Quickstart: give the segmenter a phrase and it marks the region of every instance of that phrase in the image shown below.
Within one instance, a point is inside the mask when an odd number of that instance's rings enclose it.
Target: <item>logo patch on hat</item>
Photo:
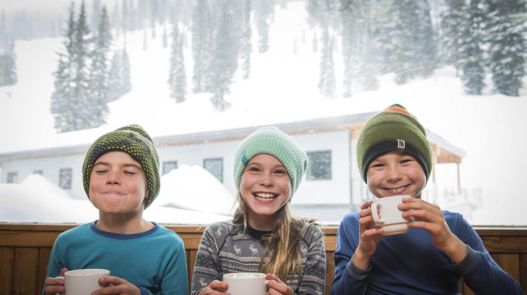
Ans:
[[[405,141],[401,139],[397,139],[397,151],[403,152],[405,149],[406,145]]]
[[[243,164],[243,165],[247,165],[247,164],[249,160],[246,156],[245,154],[244,154],[241,159],[241,160]]]

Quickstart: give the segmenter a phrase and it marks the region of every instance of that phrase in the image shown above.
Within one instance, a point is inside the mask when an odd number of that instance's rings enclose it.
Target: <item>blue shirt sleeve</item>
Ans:
[[[455,233],[461,240],[467,244],[467,255],[464,260],[455,267],[456,271],[462,276],[466,284],[477,294],[487,295],[496,294],[504,294],[519,295],[524,294],[521,287],[518,282],[502,269],[493,259],[490,254],[486,249],[480,237],[466,220],[460,216],[459,220],[455,226]]]
[[[347,294],[363,294],[367,287],[366,280],[368,271],[362,270],[356,267],[351,260],[354,253],[358,245],[358,227],[358,217],[356,213],[352,213],[345,216],[343,220],[340,224],[337,233],[337,243],[336,250],[334,254],[335,268],[335,274],[330,294],[332,295]]]

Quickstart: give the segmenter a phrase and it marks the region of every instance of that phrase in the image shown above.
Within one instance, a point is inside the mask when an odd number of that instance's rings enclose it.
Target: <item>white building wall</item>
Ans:
[[[350,182],[350,136],[347,130],[322,133],[314,133],[294,136],[298,142],[307,152],[324,151],[331,150],[331,180],[310,180],[304,179],[293,200],[294,204],[346,204],[350,202],[351,189]],[[179,168],[183,165],[195,165],[203,167],[203,160],[207,158],[223,158],[223,184],[234,194],[236,190],[233,177],[233,167],[234,155],[240,141],[226,141],[218,142],[188,145],[170,146],[166,145],[157,147],[160,160],[160,173],[162,173],[162,166],[164,161],[177,161]],[[72,188],[66,191],[73,197],[77,199],[87,198],[82,186],[82,163],[84,159],[84,152],[71,156],[59,156],[47,158],[38,158],[23,160],[6,161],[2,163],[1,176],[1,182],[6,184],[8,172],[17,172],[19,183],[36,170],[42,170],[44,176],[53,183],[59,185],[59,169],[64,168],[73,168]]]
[[[3,162],[1,179],[2,183],[7,183],[7,174],[10,172],[16,172],[18,175],[18,182],[22,182],[26,177],[30,175],[36,170],[41,170],[44,177],[53,183],[59,185],[59,171],[63,168],[72,168],[72,176],[71,189],[64,190],[73,197],[77,199],[87,198],[82,185],[82,163],[85,155],[80,153],[75,155],[51,157],[47,158],[38,158],[18,160]]]
[[[297,192],[292,202],[296,204],[349,204],[351,195],[350,178],[350,133],[346,130],[323,133],[317,133],[295,136],[301,146],[308,152],[331,150],[331,180],[310,180],[304,179]]]

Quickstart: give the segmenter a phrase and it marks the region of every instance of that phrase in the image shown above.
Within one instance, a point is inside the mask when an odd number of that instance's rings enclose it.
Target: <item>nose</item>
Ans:
[[[274,181],[272,177],[272,175],[266,174],[265,174],[261,177],[260,182],[260,184],[265,187],[272,187],[274,185]]]
[[[118,173],[114,171],[110,171],[107,176],[106,184],[118,184],[120,183],[120,179]]]
[[[387,170],[387,180],[391,182],[396,182],[402,179],[402,174],[398,167],[396,166],[390,166]]]

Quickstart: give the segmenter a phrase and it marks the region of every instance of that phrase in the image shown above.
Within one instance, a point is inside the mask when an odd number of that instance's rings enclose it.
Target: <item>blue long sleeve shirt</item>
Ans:
[[[351,213],[345,216],[339,227],[337,235],[337,247],[334,254],[335,266],[335,275],[331,291],[331,295],[356,294],[370,295],[385,294],[402,294],[406,295],[419,294],[460,294],[460,282],[462,277],[469,287],[477,294],[483,295],[488,294],[524,294],[518,282],[498,266],[485,248],[480,238],[470,225],[460,214],[443,211],[444,216],[451,231],[468,245],[468,255],[459,265],[454,265],[446,255],[435,248],[429,233],[421,229],[411,229],[405,234],[383,237],[370,260],[370,268],[365,271],[358,268],[354,265],[351,259],[359,243],[359,218],[358,213]]]
[[[59,235],[53,247],[48,264],[47,277],[53,277],[58,276],[62,268],[67,268],[71,270],[87,268],[101,268],[110,270],[110,274],[124,279],[141,289],[142,294],[169,294],[184,295],[189,294],[188,287],[188,278],[184,243],[176,233],[157,224],[151,229],[145,232],[136,234],[117,234],[101,231],[95,227],[96,221],[73,228]]]

